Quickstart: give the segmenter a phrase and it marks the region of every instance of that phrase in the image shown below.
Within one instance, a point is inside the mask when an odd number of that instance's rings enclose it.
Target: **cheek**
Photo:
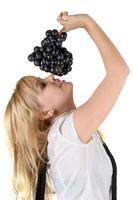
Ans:
[[[61,101],[63,101],[61,100],[65,98],[66,92],[60,88],[57,88],[59,89],[54,90],[52,94],[52,98],[56,101],[56,100]]]
[[[62,102],[62,101],[65,97],[65,91],[64,91],[59,87],[50,87],[52,88],[49,87],[45,92],[45,96],[47,100],[47,103],[52,104],[56,104]]]

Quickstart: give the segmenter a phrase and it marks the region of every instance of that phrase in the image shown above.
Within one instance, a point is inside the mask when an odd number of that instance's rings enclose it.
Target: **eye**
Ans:
[[[40,85],[41,89],[45,88],[47,84],[45,82],[41,81],[40,80]]]

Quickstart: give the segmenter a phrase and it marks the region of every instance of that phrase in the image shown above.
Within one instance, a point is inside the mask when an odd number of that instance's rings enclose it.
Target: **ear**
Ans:
[[[40,118],[42,120],[47,119],[53,116],[54,112],[54,110],[52,109],[48,109],[50,110],[44,111],[42,112]]]

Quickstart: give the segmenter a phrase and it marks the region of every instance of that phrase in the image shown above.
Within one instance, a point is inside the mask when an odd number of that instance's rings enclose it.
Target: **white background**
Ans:
[[[63,27],[56,20],[60,12],[67,11],[71,14],[86,13],[93,17],[111,39],[125,59],[130,69],[130,73],[122,91],[116,103],[106,119],[99,128],[103,132],[105,140],[117,163],[118,173],[117,178],[118,182],[117,184],[118,200],[132,199],[133,162],[133,158],[132,154],[133,150],[133,131],[132,126],[133,100],[132,96],[133,86],[132,68],[133,48],[133,24],[132,22],[133,16],[131,0],[114,0],[110,1],[102,0],[95,0],[91,1],[87,0],[73,0],[69,1],[61,0],[56,1],[52,0],[45,1],[39,0],[25,0],[21,1],[15,0],[5,0],[0,2],[0,35],[0,117],[0,200],[14,200],[11,188],[11,163],[4,140],[4,133],[2,121],[3,113],[6,105],[18,79],[25,75],[34,75],[44,77],[48,76],[50,74],[40,70],[27,60],[27,56],[33,51],[34,46],[39,45],[41,41],[45,36],[45,31],[49,29],[55,29],[59,30]],[[83,28],[68,32],[67,40],[63,44],[73,55],[73,60],[72,71],[65,76],[58,78],[73,82],[74,99],[77,107],[88,99],[95,89],[105,76],[105,69],[99,52],[96,46],[88,34]]]

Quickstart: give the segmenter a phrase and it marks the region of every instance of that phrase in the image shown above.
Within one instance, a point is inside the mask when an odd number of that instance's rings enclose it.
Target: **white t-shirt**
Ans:
[[[55,119],[51,128],[48,135],[48,143],[47,150],[50,167],[49,169],[49,173],[52,180],[57,197],[58,200],[111,200],[112,195],[111,190],[111,181],[113,170],[111,161],[104,148],[101,140],[99,135],[97,131],[92,133],[92,139],[87,143],[82,143],[79,138],[73,123],[73,109],[60,115]]]

